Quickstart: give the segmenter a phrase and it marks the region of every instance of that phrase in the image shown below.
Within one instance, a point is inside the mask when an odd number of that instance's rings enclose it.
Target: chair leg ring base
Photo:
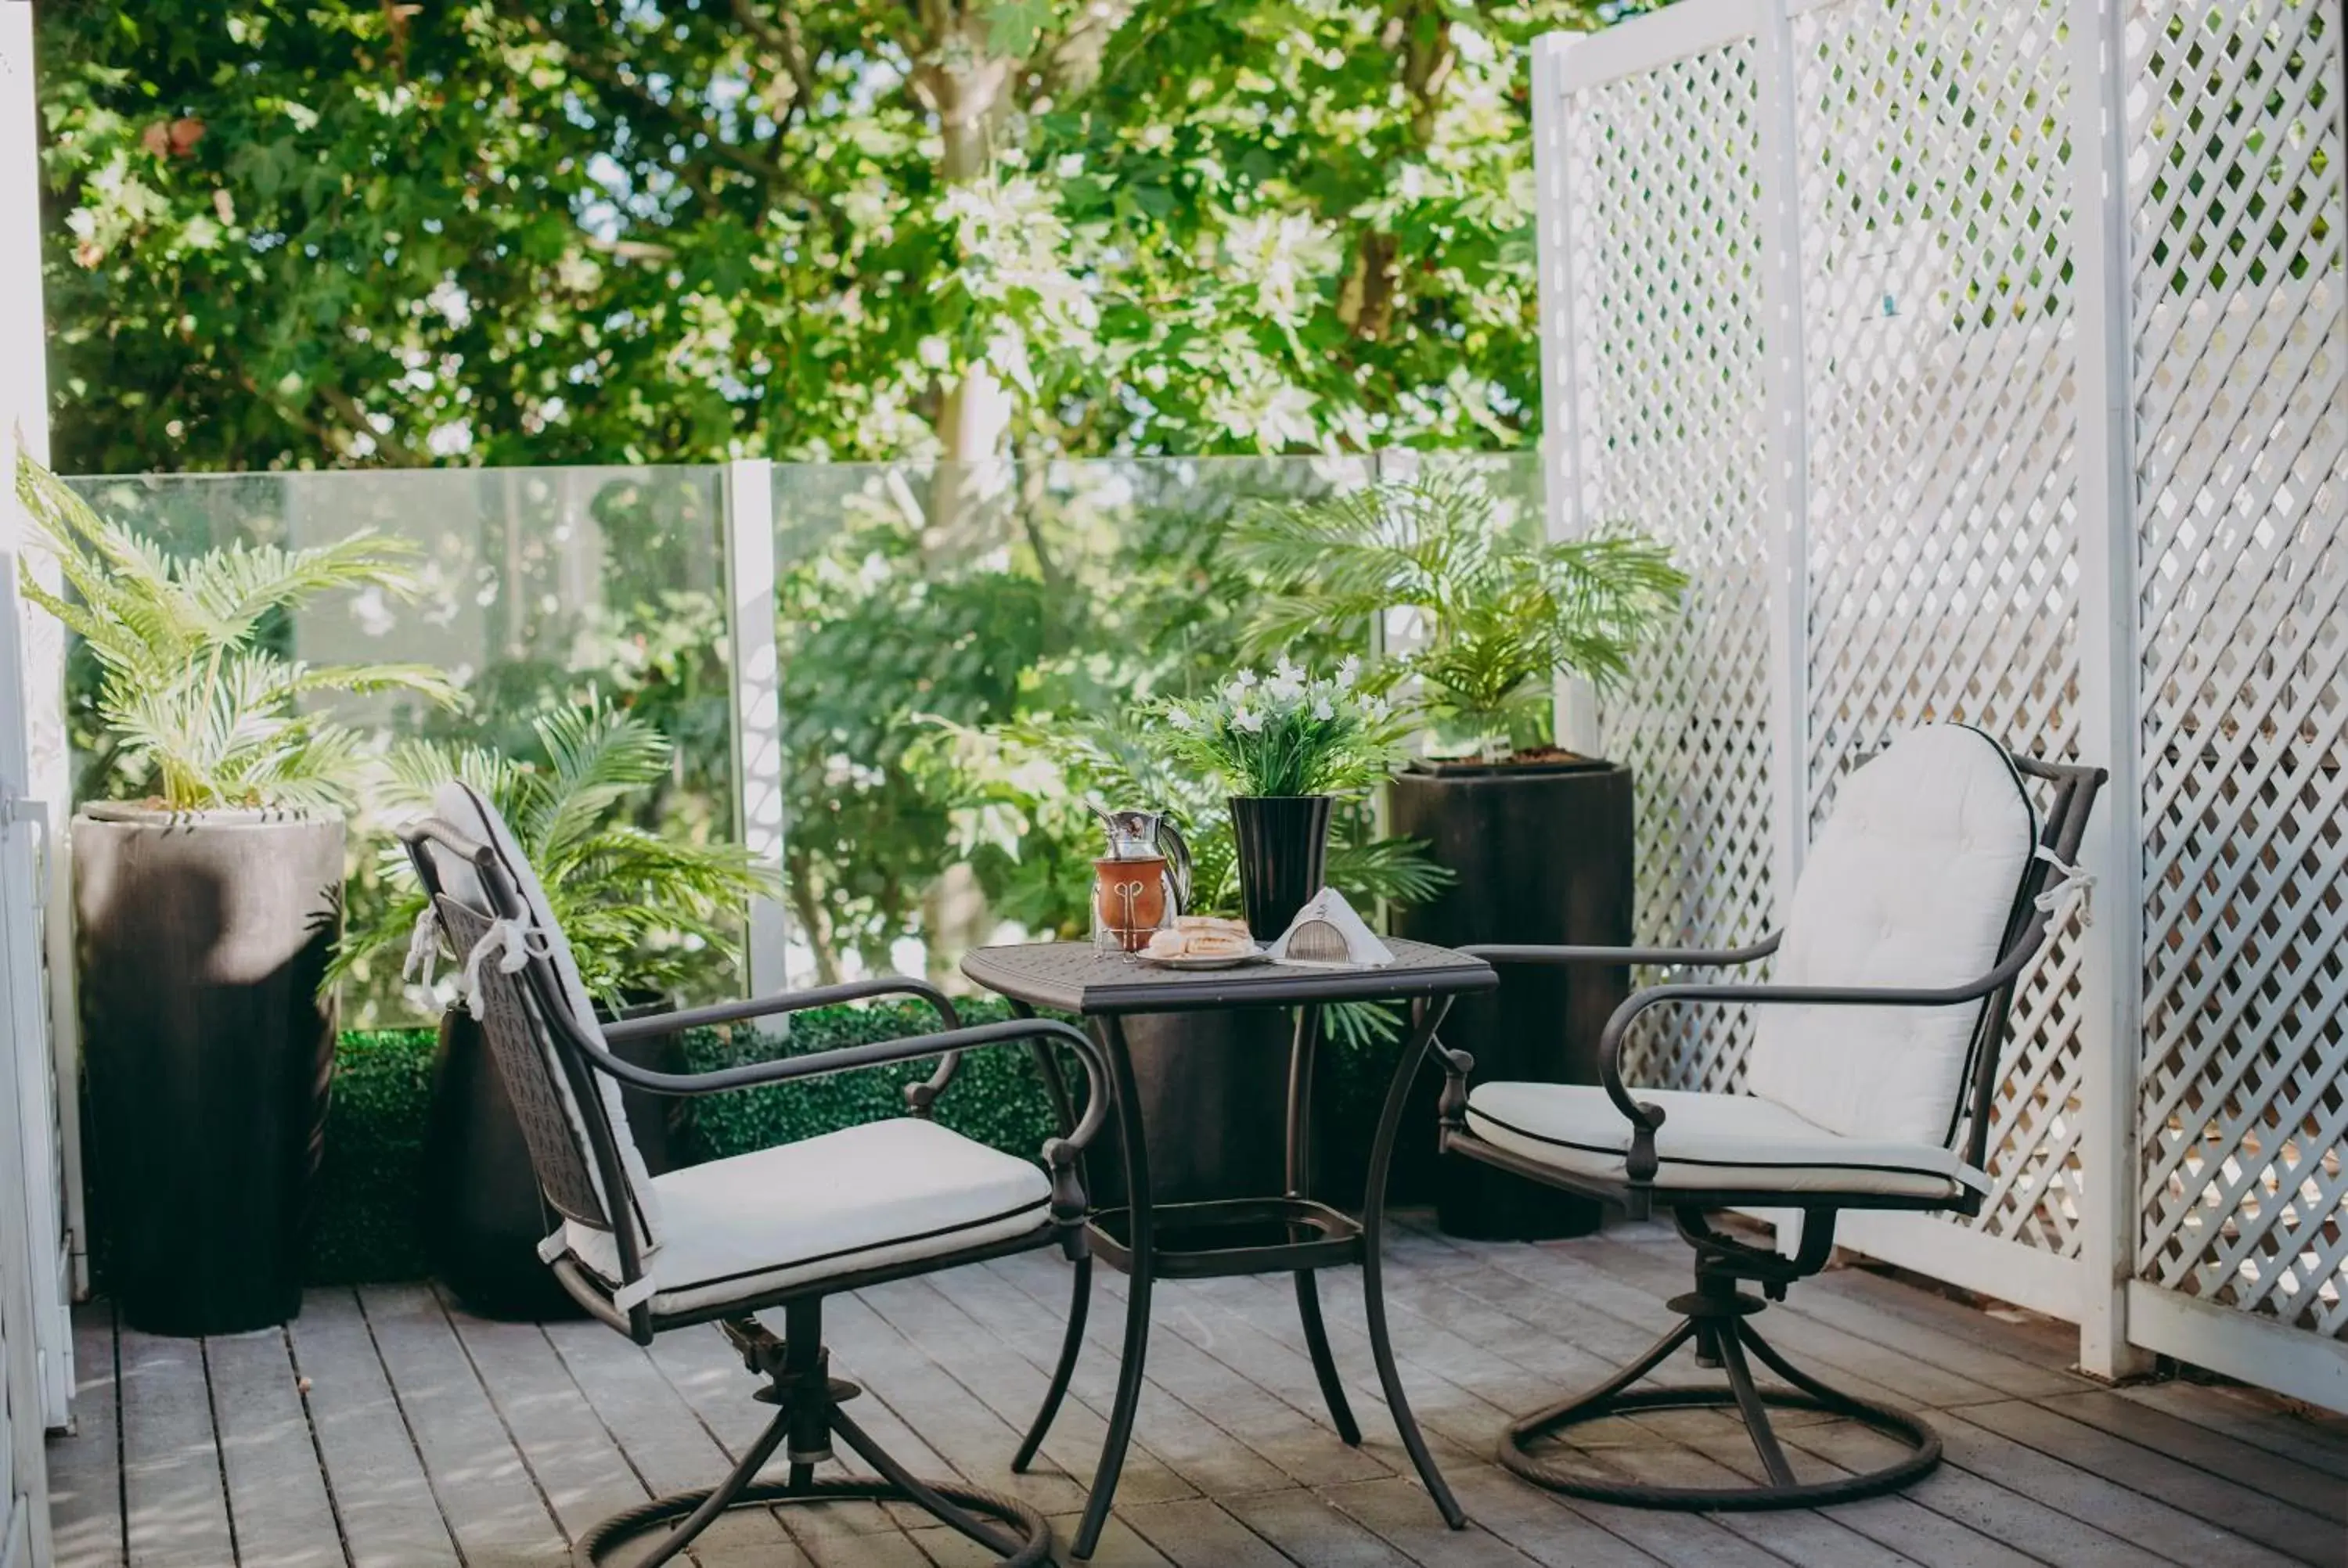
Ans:
[[[600,1522],[581,1536],[572,1551],[572,1568],[614,1568],[604,1560],[613,1548],[692,1516],[716,1490],[705,1488],[666,1494]],[[984,1520],[1008,1526],[1021,1542],[1017,1552],[1000,1560],[1005,1568],[1031,1568],[1048,1562],[1053,1540],[1048,1523],[1035,1510],[1014,1499],[962,1485],[931,1481],[923,1483],[941,1497]],[[857,1477],[816,1479],[796,1488],[782,1481],[752,1482],[727,1504],[727,1509],[851,1501],[920,1503],[916,1498],[884,1480]]]
[[[1932,1471],[1942,1459],[1940,1435],[1923,1419],[1848,1395],[1824,1398],[1797,1389],[1767,1388],[1754,1390],[1763,1404],[1778,1408],[1817,1410],[1849,1419],[1911,1448],[1908,1457],[1880,1469],[1826,1481],[1783,1485],[1758,1481],[1748,1486],[1715,1488],[1661,1486],[1614,1481],[1560,1469],[1548,1456],[1530,1453],[1528,1444],[1564,1429],[1615,1416],[1648,1411],[1738,1407],[1735,1392],[1725,1387],[1635,1389],[1617,1392],[1511,1424],[1503,1436],[1496,1456],[1500,1464],[1529,1483],[1566,1496],[1636,1507],[1693,1511],[1761,1511],[1814,1507],[1861,1500],[1894,1491]]]

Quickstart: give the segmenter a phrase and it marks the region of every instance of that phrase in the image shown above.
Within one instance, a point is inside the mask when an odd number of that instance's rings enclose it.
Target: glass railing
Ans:
[[[1225,548],[1231,525],[1255,507],[1365,485],[1432,465],[1475,467],[1501,499],[1501,527],[1540,529],[1540,466],[1529,455],[775,466],[769,472],[780,761],[762,773],[780,795],[787,977],[795,984],[889,968],[945,975],[971,942],[1076,927],[1096,835],[1083,802],[1140,791],[1154,805],[1197,785],[1154,774],[1138,736],[1144,702],[1205,685],[1272,651],[1250,641],[1251,581]],[[281,629],[289,651],[309,661],[418,661],[448,671],[467,692],[460,711],[431,712],[407,699],[369,699],[346,710],[386,748],[416,736],[531,755],[533,719],[598,694],[650,721],[675,743],[669,777],[630,810],[642,825],[674,835],[738,839],[745,789],[727,603],[745,591],[724,466],[385,471],[75,479],[97,508],[180,552],[240,539],[306,546],[371,528],[417,545],[425,590],[413,603],[346,593],[306,605]],[[121,793],[94,710],[94,671],[77,659],[71,692],[80,794]],[[346,1020],[360,1025],[407,1022],[427,1010],[386,962],[355,975],[344,994]],[[355,823],[349,921],[377,917],[384,905],[384,814],[363,808]],[[1294,651],[1324,663],[1408,629],[1330,626]],[[746,967],[711,953],[685,989],[695,998],[739,992]]]

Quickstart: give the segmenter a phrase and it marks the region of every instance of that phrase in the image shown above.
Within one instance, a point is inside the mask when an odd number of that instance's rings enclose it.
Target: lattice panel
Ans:
[[[2348,504],[2348,318],[2343,318],[2342,46],[2337,0],[2234,0],[2210,5],[2137,5],[2127,17],[2129,215],[2135,342],[2146,890],[2145,1052],[2140,1067],[2140,1278],[2327,1336],[2347,1337],[2348,1103],[2343,817],[2348,730],[2348,561],[2341,538]]]
[[[1674,945],[1734,945],[1760,936],[1770,916],[1772,846],[1768,602],[1762,557],[1763,427],[1754,46],[1748,40],[1571,95],[1561,120],[1564,147],[1541,150],[1563,160],[1572,251],[1544,251],[1543,266],[1563,266],[1578,362],[1570,368],[1578,436],[1564,477],[1587,522],[1625,521],[1670,541],[1694,582],[1679,623],[1655,643],[1601,716],[1604,752],[1635,769],[1639,794],[1637,924],[1641,940]],[[1744,1055],[1746,1020],[1719,1009],[1665,1009],[1636,1047],[1638,1081],[1684,1087],[1726,1088]]]
[[[1808,9],[1793,20],[1808,466],[1809,807],[1813,825],[1824,821],[1846,770],[1911,724],[1949,719],[1973,723],[2017,749],[2065,756],[2076,747],[2075,548],[2065,56],[2061,0],[2008,5],[1869,2]],[[2077,952],[2064,942],[2034,971],[2018,1004],[1990,1149],[1994,1189],[1975,1227],[2034,1247],[2076,1252]]]

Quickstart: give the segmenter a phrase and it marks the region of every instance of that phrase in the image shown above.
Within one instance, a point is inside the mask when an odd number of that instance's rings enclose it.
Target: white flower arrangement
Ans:
[[[1241,796],[1293,796],[1345,793],[1368,787],[1394,775],[1405,763],[1410,723],[1382,698],[1359,692],[1360,660],[1347,658],[1332,676],[1315,678],[1283,655],[1267,677],[1245,668],[1208,697],[1164,701],[1153,710],[1164,723],[1156,733],[1157,745],[1170,760],[1218,778],[1230,794]]]

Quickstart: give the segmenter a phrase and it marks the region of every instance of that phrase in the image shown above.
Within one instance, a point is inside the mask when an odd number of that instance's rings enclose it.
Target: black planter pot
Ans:
[[[1243,912],[1252,935],[1260,941],[1269,942],[1283,933],[1301,907],[1322,887],[1334,797],[1327,795],[1301,796],[1241,796],[1229,798]]]
[[[92,1184],[107,1287],[127,1324],[147,1332],[178,1336],[224,1335],[277,1326],[299,1314],[304,1234],[320,1157],[335,1044],[335,1013],[317,995],[339,928],[345,831],[339,819],[252,810],[170,815],[137,806],[91,805],[74,823],[75,904]]]
[[[525,1141],[503,1081],[478,1021],[459,1006],[444,1013],[434,1065],[421,1163],[420,1225],[427,1266],[470,1312],[512,1321],[538,1321],[584,1316],[537,1255],[537,1245],[555,1226],[557,1216],[543,1204]],[[674,1166],[668,1120],[673,1101],[623,1087],[623,1097],[633,1133],[648,1171],[655,1175]],[[625,1042],[613,1052],[636,1065],[666,1068],[667,1038]]]
[[[1439,899],[1401,911],[1395,925],[1404,937],[1455,947],[1478,942],[1623,946],[1631,939],[1633,894],[1633,794],[1631,772],[1617,764],[1578,761],[1560,764],[1457,765],[1406,774],[1391,784],[1391,831],[1426,841],[1433,857],[1458,878]],[[1459,999],[1443,1030],[1445,1040],[1474,1056],[1477,1078],[1591,1084],[1599,1081],[1598,1042],[1607,1018],[1630,992],[1627,968],[1506,968],[1497,991]],[[1437,1162],[1431,1141],[1413,1137],[1405,1144],[1413,1160],[1431,1164],[1441,1226],[1451,1235],[1480,1239],[1532,1239],[1593,1233],[1601,1224],[1599,1206],[1465,1159]],[[1430,1068],[1421,1075],[1406,1128],[1431,1126],[1441,1077]],[[1409,1188],[1417,1179],[1397,1154],[1396,1186]]]
[[[1128,1016],[1122,1022],[1130,1052],[1148,1151],[1152,1200],[1159,1204],[1276,1194],[1285,1190],[1285,1106],[1292,1015],[1283,1008]],[[1127,1192],[1116,1122],[1112,1120],[1091,1147],[1086,1161],[1087,1194],[1103,1207],[1124,1204]]]

